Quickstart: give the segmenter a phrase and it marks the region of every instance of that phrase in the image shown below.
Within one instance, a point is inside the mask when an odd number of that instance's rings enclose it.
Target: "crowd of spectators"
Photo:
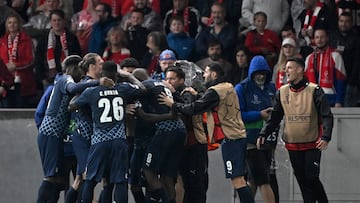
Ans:
[[[15,0],[0,0],[0,45],[0,62],[6,66],[0,73],[0,108],[11,108],[35,107],[41,95],[48,85],[52,83],[56,72],[61,72],[61,61],[68,55],[76,54],[83,56],[88,53],[97,53],[105,60],[113,60],[119,64],[126,58],[133,57],[140,62],[139,66],[147,69],[150,75],[160,71],[158,62],[161,51],[170,49],[174,51],[178,59],[191,61],[203,68],[210,62],[219,62],[230,82],[235,85],[246,76],[248,64],[254,55],[263,55],[267,61],[274,76],[272,81],[278,85],[283,84],[284,61],[291,55],[307,60],[306,69],[314,72],[310,80],[321,85],[328,83],[326,88],[333,89],[334,94],[340,93],[333,105],[340,106],[359,106],[360,92],[359,50],[360,2],[355,0],[284,0],[264,1],[244,0],[174,0],[170,1],[160,0]],[[326,32],[317,38],[315,31],[320,29]],[[9,83],[7,75],[12,75],[14,80]],[[321,53],[326,52],[325,47],[331,48],[328,55]],[[327,76],[341,78],[340,84],[338,79],[326,78]],[[14,22],[17,26],[17,31],[12,31]],[[245,61],[240,59],[241,55],[245,55]],[[325,65],[327,70],[322,69]]]

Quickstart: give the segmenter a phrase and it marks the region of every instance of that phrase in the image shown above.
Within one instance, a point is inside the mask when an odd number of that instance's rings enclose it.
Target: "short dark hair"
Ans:
[[[235,58],[237,53],[237,52],[242,51],[244,52],[247,57],[248,61],[250,61],[251,57],[251,53],[248,48],[244,45],[240,45],[236,47],[235,51],[234,55],[235,53]]]
[[[298,57],[292,57],[288,59],[287,58],[287,62],[294,62],[301,66],[304,70],[305,68],[305,63],[303,59]]]
[[[49,17],[50,15],[50,20],[52,16],[52,15],[56,15],[60,17],[61,19],[65,19],[65,15],[64,11],[57,9],[51,11]]]
[[[220,65],[221,64],[216,63],[212,63],[208,65],[210,71],[212,72],[216,72],[218,78],[224,76],[224,72]]]
[[[70,55],[63,60],[62,64],[62,68],[63,72],[66,72],[66,74],[71,75],[73,79],[75,82],[79,82],[84,74],[84,71],[78,66],[79,62],[83,59],[80,56],[76,55]]]
[[[62,61],[62,67],[66,69],[66,67],[71,66],[73,65],[78,66],[78,65],[82,60],[82,58],[78,55],[71,55],[67,57]]]
[[[226,5],[225,7],[224,3],[220,3],[219,1],[214,1],[214,2],[211,6],[211,7],[214,6],[218,6],[222,8],[225,13],[226,11]]]
[[[254,21],[258,16],[262,16],[266,19],[264,20],[267,20],[267,16],[265,12],[259,11],[260,12],[256,12],[253,17]]]
[[[168,72],[173,71],[171,72],[175,72],[176,76],[180,79],[184,79],[185,81],[185,72],[179,67],[175,65],[172,65],[170,66],[166,69],[165,74]]]
[[[112,78],[113,78],[115,74],[116,76],[117,70],[117,64],[113,61],[107,61],[103,63],[102,72],[102,76]]]
[[[101,2],[96,5],[102,5],[104,10],[104,12],[105,12],[109,13],[110,17],[112,13],[112,7],[109,5],[105,3]]]
[[[282,28],[281,32],[286,31],[290,31],[294,33],[296,33],[296,32],[293,26],[287,25],[286,25]]]
[[[180,21],[184,26],[184,20],[182,16],[175,15],[171,17],[169,21],[170,26],[172,22],[175,21]]]
[[[319,30],[321,30],[325,32],[326,36],[329,36],[329,30],[327,29],[323,26],[321,26],[317,27],[314,31],[314,36],[315,34],[315,32]]]
[[[144,18],[145,15],[143,9],[136,8],[130,13],[141,13]]]
[[[353,18],[352,13],[351,13],[347,11],[342,13],[341,13],[339,17],[342,16],[348,17],[352,20],[350,21],[353,21]]]
[[[128,67],[130,67],[139,68],[140,66],[139,62],[134,58],[130,57],[125,59],[120,63],[121,68]]]
[[[216,39],[212,39],[208,41],[208,49],[209,47],[213,47],[219,45],[220,45],[222,49],[222,45],[220,41]]]

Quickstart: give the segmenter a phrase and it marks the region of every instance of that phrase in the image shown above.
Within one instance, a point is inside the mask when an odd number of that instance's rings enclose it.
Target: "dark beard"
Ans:
[[[220,55],[216,54],[212,54],[214,55],[210,55],[210,59],[214,61],[218,61],[220,59]]]
[[[315,48],[322,51],[325,50],[325,49],[328,45],[328,43],[324,44],[326,45],[319,47],[317,47]]]

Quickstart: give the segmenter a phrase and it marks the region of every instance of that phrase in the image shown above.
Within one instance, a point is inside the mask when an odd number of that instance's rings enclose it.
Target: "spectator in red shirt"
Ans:
[[[34,103],[33,99],[37,92],[35,79],[33,71],[34,59],[34,49],[33,45],[32,40],[26,33],[21,30],[20,18],[16,14],[8,16],[5,24],[6,32],[4,36],[0,40],[0,57],[2,61],[6,64],[7,69],[14,77],[14,85],[7,91],[7,95],[4,99],[4,107],[11,108],[25,108],[33,107]]]
[[[267,15],[263,12],[258,12],[254,14],[254,24],[257,29],[248,32],[246,36],[245,45],[250,51],[254,55],[262,55],[266,58],[271,70],[276,62],[277,55],[279,52],[281,47],[281,43],[276,33],[268,29],[265,29],[267,22]]]
[[[103,53],[103,57],[104,61],[107,61],[112,60],[116,63],[119,64],[125,59],[131,56],[130,51],[130,50],[126,48],[126,35],[124,31],[118,26],[116,26],[111,28],[107,34],[107,38],[106,38],[108,45]]]

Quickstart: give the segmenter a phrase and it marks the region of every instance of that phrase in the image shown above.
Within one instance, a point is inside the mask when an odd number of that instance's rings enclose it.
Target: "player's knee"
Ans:
[[[244,176],[240,176],[238,177],[232,178],[231,180],[234,188],[237,188],[235,189],[245,187],[247,184],[244,178]]]

